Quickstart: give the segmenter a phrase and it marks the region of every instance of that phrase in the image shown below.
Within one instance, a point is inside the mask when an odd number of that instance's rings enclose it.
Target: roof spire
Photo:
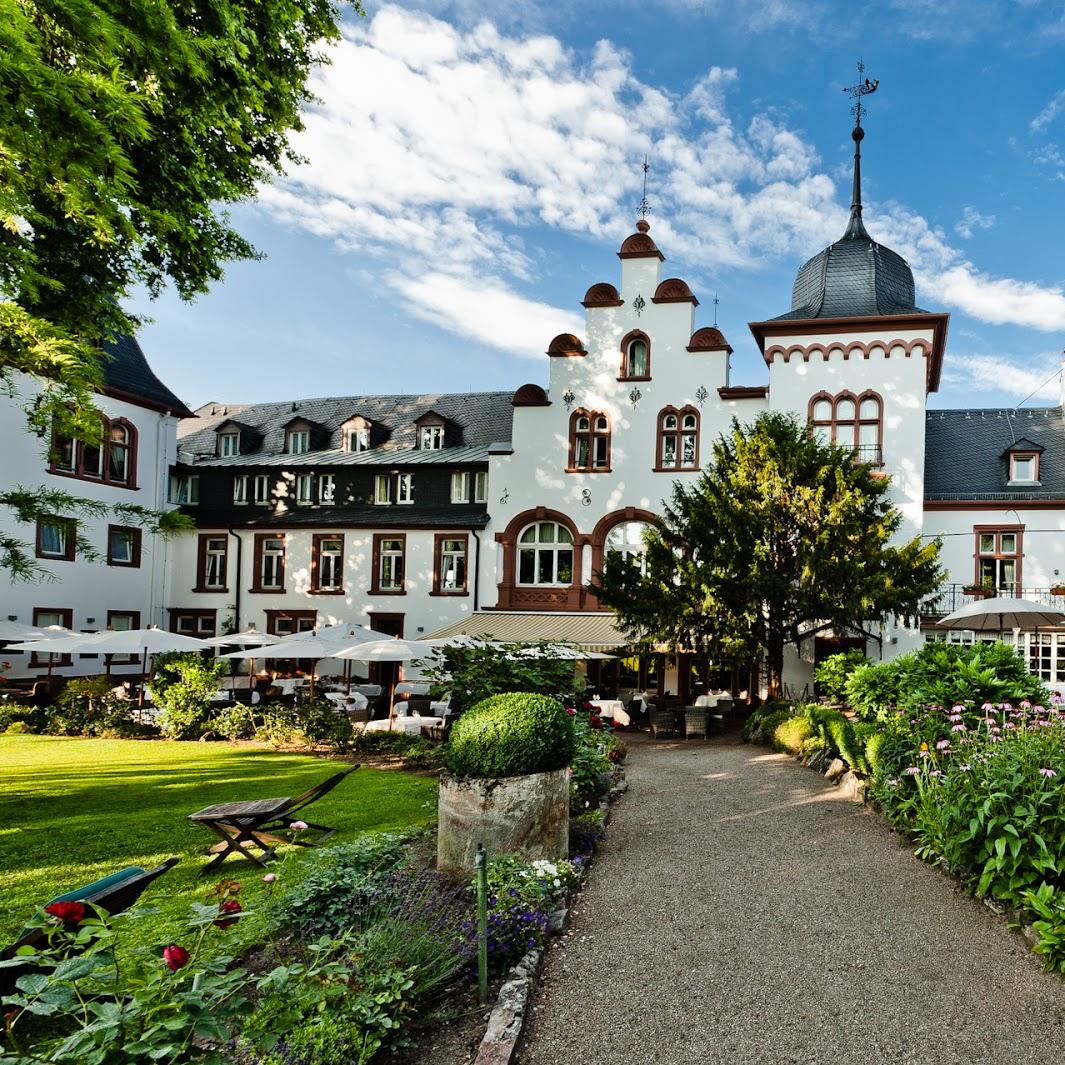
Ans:
[[[645,158],[642,165],[643,177],[643,182],[642,197],[638,209],[641,219],[645,219],[650,210],[647,195],[647,175],[650,168],[647,155],[645,153]]]
[[[857,84],[843,89],[856,102],[850,111],[855,117],[855,125],[851,135],[855,145],[851,212],[848,225],[842,239],[870,239],[862,221],[861,172],[860,146],[865,134],[861,124],[862,116],[865,110],[862,103],[862,98],[876,91],[880,81],[864,77],[865,69],[863,59],[858,59],[858,70],[859,80]]]

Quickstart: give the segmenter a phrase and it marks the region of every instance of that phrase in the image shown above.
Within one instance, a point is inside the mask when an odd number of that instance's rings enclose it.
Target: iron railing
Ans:
[[[976,585],[956,584],[944,585],[936,596],[926,601],[922,608],[923,615],[927,617],[943,617],[968,604],[993,596],[1018,597],[1045,605],[1051,608],[1065,611],[1065,594],[1056,594],[1050,587],[1036,588],[1021,588],[1014,582],[1003,582],[997,588],[979,592],[974,592]]]

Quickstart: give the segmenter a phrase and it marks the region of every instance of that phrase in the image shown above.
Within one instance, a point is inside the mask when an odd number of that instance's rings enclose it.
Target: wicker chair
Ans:
[[[685,739],[695,734],[706,738],[708,734],[708,711],[706,707],[690,706],[685,708]]]
[[[659,707],[652,707],[649,712],[650,731],[654,739],[658,739],[660,735],[677,735],[677,722],[673,711]]]

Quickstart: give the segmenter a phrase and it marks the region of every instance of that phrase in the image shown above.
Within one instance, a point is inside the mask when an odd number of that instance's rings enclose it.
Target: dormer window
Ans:
[[[431,425],[424,425],[420,427],[419,442],[419,448],[423,450],[438,450],[444,448],[444,426],[433,424]]]
[[[346,431],[345,447],[347,451],[355,453],[363,452],[370,449],[370,431],[368,427],[352,429]]]
[[[240,438],[238,432],[228,432],[219,435],[219,453],[222,458],[239,456],[240,452]]]
[[[310,448],[310,432],[306,429],[295,429],[287,431],[286,442],[286,449],[289,454],[301,454],[309,452]]]
[[[1039,483],[1039,453],[1011,453],[1010,458],[1009,485],[1022,484],[1035,485]]]

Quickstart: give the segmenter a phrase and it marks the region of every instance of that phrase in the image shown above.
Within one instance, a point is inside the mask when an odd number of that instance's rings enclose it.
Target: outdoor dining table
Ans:
[[[590,704],[597,709],[600,718],[610,718],[616,726],[628,726],[632,720],[624,707],[624,703],[620,700],[593,699]]]

